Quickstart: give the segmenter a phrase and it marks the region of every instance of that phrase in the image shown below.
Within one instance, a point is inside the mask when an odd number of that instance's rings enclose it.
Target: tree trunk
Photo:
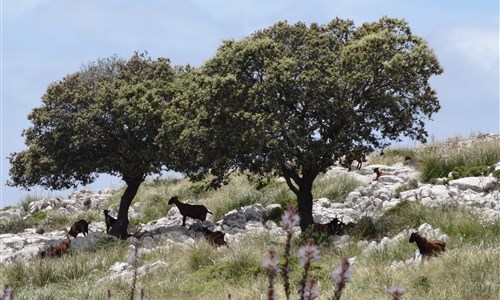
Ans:
[[[313,201],[312,188],[314,180],[319,172],[312,170],[306,170],[302,172],[302,177],[299,176],[297,171],[287,166],[282,167],[282,171],[288,186],[295,193],[297,197],[298,205],[298,211],[300,218],[300,226],[302,231],[305,231],[309,226],[314,223],[312,212]]]
[[[136,177],[133,178],[125,176],[124,175],[123,180],[127,183],[127,187],[121,198],[119,210],[117,220],[109,232],[109,234],[114,236],[120,239],[128,239],[128,230],[127,232],[129,222],[128,217],[128,211],[131,204],[137,193],[140,186],[144,179],[143,177],[136,178]]]
[[[314,224],[314,221],[312,213],[313,201],[312,188],[306,189],[300,189],[297,195],[298,205],[298,211],[300,218],[300,227],[303,233],[309,226],[309,225]]]

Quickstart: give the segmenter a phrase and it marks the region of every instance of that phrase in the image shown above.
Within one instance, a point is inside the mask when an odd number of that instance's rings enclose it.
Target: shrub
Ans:
[[[269,220],[273,221],[278,224],[279,224],[284,211],[282,207],[280,206],[276,206],[263,216],[263,222],[269,221]]]
[[[22,232],[26,229],[28,228],[32,228],[34,225],[31,221],[27,220],[19,219],[15,219],[4,223],[0,223],[0,234],[9,233],[17,234],[18,233]]]
[[[376,221],[375,225],[378,236],[391,236],[408,228],[416,228],[426,221],[426,215],[425,211],[426,209],[420,202],[404,200],[400,202],[393,207],[385,211],[383,215]]]
[[[313,229],[313,225],[311,225],[306,229],[308,230],[303,231],[299,236],[295,238],[295,244],[300,245],[304,245],[306,244],[308,239],[313,239],[317,245],[320,245],[329,244],[331,241],[332,236],[328,233],[322,232],[317,231]]]
[[[358,239],[372,239],[376,238],[381,235],[380,234],[377,229],[374,223],[372,218],[367,216],[364,216],[358,221],[354,227],[349,232],[350,235]]]
[[[26,218],[28,220],[33,222],[34,223],[39,223],[44,220],[45,220],[47,216],[47,212],[43,211],[38,211],[34,213]]]

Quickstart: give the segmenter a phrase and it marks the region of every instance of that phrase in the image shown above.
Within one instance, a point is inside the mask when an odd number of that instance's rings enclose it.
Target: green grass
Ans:
[[[330,272],[343,257],[356,257],[352,282],[346,286],[342,299],[390,299],[385,289],[397,283],[407,290],[402,299],[497,299],[500,292],[500,221],[484,222],[470,209],[456,206],[428,207],[416,201],[403,201],[376,220],[366,219],[355,227],[350,243],[341,249],[338,244],[326,241],[320,245],[321,259],[312,265],[311,274],[320,281],[320,299],[332,298],[334,287],[330,279]],[[195,245],[185,246],[174,244],[156,248],[141,255],[138,266],[164,261],[168,267],[148,274],[138,279],[138,288],[144,287],[149,299],[225,299],[229,293],[236,299],[266,299],[267,277],[261,266],[269,248],[275,249],[282,259],[284,238],[264,233],[246,236],[236,243],[215,249],[203,240],[199,240]],[[13,287],[18,299],[106,299],[108,289],[112,290],[114,299],[129,299],[130,283],[115,280],[98,284],[98,280],[108,275],[108,270],[114,263],[127,261],[129,251],[127,244],[116,240],[103,238],[95,246],[73,251],[66,257],[8,264],[0,268],[0,283],[7,283]],[[178,195],[182,201],[191,201],[206,205],[214,213],[213,220],[217,220],[230,210],[256,203],[264,205],[278,203],[285,207],[296,202],[296,197],[284,182],[274,179],[259,181],[242,175],[235,176],[229,184],[216,191],[206,189],[203,184],[194,184],[186,180],[157,180],[143,183],[133,204],[140,202],[139,217],[131,221],[131,225],[147,222],[165,216],[171,206],[166,203],[171,196]],[[415,157],[414,162],[427,180],[431,181],[458,168],[470,170],[477,166],[488,166],[500,161],[499,143],[482,142],[463,150],[452,144],[433,144],[419,149],[387,149],[383,158],[376,158],[380,163],[401,162],[406,155]],[[404,230],[417,227],[426,222],[448,235],[447,250],[443,255],[424,263],[406,265],[396,268],[391,267],[394,261],[404,261],[410,258],[417,246],[402,241],[383,249],[365,253],[358,242],[362,239],[378,240],[385,236],[391,237]],[[82,218],[93,221],[103,221],[101,212],[86,211],[73,216],[56,211],[47,211],[26,219],[0,225],[0,231],[40,226],[47,230],[67,228],[75,221]],[[317,177],[313,192],[314,198],[325,197],[339,203],[358,184],[347,176],[338,176],[333,178]],[[296,299],[297,286],[302,274],[296,254],[305,237],[293,239],[291,269],[292,299]],[[122,188],[106,201],[106,207],[116,211],[123,192]],[[283,280],[278,278],[275,286],[278,293],[284,299]],[[279,220],[282,213],[278,210],[270,219]],[[27,198],[21,206],[26,206],[36,198]],[[410,185],[399,191],[415,187]]]
[[[316,179],[313,188],[313,193],[314,197],[319,198],[325,197],[329,199],[333,202],[343,202],[348,194],[352,191],[359,186],[359,182],[358,182],[351,176],[348,174],[346,175],[341,175],[333,177],[332,176],[324,177],[320,177]]]
[[[389,236],[404,229],[417,227],[423,222],[429,223],[435,228],[439,228],[449,236],[446,254],[421,264],[405,265],[395,269],[391,267],[392,262],[408,260],[416,249],[415,245],[402,241],[384,249],[363,253],[354,234],[350,244],[340,249],[335,243],[326,243],[320,247],[321,260],[312,264],[311,275],[320,281],[321,300],[332,296],[334,287],[329,274],[342,257],[357,257],[354,265],[353,282],[348,284],[342,299],[389,299],[385,289],[394,284],[399,284],[407,290],[404,299],[494,299],[500,292],[500,222],[482,224],[470,209],[455,207],[426,207],[417,202],[405,201],[385,213],[382,218],[374,222],[376,229],[383,230]],[[171,245],[167,247],[159,247],[142,255],[138,262],[140,266],[163,260],[168,266],[138,279],[138,288],[144,287],[149,299],[224,299],[229,292],[234,299],[266,299],[267,274],[260,266],[270,248],[275,249],[282,258],[284,245],[283,237],[264,234],[245,236],[242,240],[227,247],[214,248],[202,239],[192,246]],[[126,282],[114,281],[96,284],[97,280],[108,275],[108,268],[116,262],[126,262],[129,250],[126,243],[112,239],[99,242],[97,247],[78,250],[65,257],[35,261],[30,263],[17,262],[4,266],[0,272],[0,281],[13,287],[19,299],[105,299],[107,290],[111,289],[115,299],[128,299],[130,284]],[[295,240],[292,246],[291,279],[294,295],[302,273],[296,254],[299,246],[299,240]],[[277,279],[276,288],[283,298],[282,279]]]
[[[399,163],[404,162],[406,157],[410,157],[414,160],[418,159],[418,154],[416,150],[417,149],[405,147],[398,147],[394,148],[388,148],[384,150],[384,155],[380,156],[378,153],[369,157],[367,161],[371,164],[379,164],[386,165],[390,166]]]
[[[500,161],[500,143],[498,140],[488,141],[480,141],[474,142],[468,147],[460,147],[457,143],[461,142],[458,140],[453,143],[446,143],[431,145],[424,148],[420,155],[420,159],[418,167],[422,174],[421,180],[424,182],[432,182],[436,179],[442,177],[447,177],[449,173],[453,171],[457,172],[466,173],[462,176],[477,175],[475,170],[480,169],[479,174],[484,173],[484,170]]]

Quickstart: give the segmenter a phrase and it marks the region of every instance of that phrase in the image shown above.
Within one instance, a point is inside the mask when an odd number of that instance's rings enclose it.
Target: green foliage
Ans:
[[[455,179],[466,177],[486,176],[489,169],[489,166],[483,165],[481,166],[465,166],[455,167],[452,172],[452,178]]]
[[[310,192],[315,178],[335,163],[337,159],[358,145],[368,149],[378,149],[403,136],[425,142],[427,134],[423,123],[441,108],[429,81],[431,76],[443,73],[437,58],[424,40],[411,34],[407,21],[385,17],[379,20],[356,27],[351,20],[334,19],[326,25],[280,22],[238,41],[224,41],[213,57],[200,68],[187,72],[180,81],[183,92],[173,99],[173,109],[166,112],[163,128],[166,133],[175,132],[176,143],[161,149],[181,153],[186,157],[174,167],[192,178],[199,179],[206,175],[214,176],[214,184],[222,184],[235,169],[261,175],[273,175],[284,176],[290,188],[301,197],[300,201],[311,201]],[[301,211],[302,222],[306,225],[312,220],[312,211]]]
[[[310,238],[314,239],[314,243],[317,245],[321,245],[328,244],[331,242],[332,235],[328,234],[330,233],[321,232],[314,230],[313,225],[311,225],[297,237],[293,240],[296,245],[302,246],[306,244],[308,239],[310,239]]]
[[[284,211],[283,207],[281,206],[277,206],[270,210],[267,214],[263,216],[263,219],[264,223],[269,220],[273,221],[278,224],[280,224]]]
[[[33,222],[34,223],[39,223],[44,220],[47,216],[47,212],[43,211],[38,211],[34,213],[27,218],[26,219]]]
[[[500,169],[498,170],[497,170],[492,173],[493,177],[494,177],[498,180],[500,180]]]
[[[287,209],[290,204],[296,206],[297,198],[286,185],[287,184],[275,182],[274,184],[270,184],[262,191],[269,199],[268,203],[275,203],[280,204],[283,209]]]
[[[106,173],[114,175],[121,175],[125,178],[141,178],[148,173],[160,173],[162,165],[166,164],[164,157],[154,139],[158,132],[163,111],[167,109],[166,100],[173,95],[172,83],[174,79],[174,73],[167,59],[161,58],[154,61],[144,53],[135,53],[128,61],[115,56],[90,63],[80,70],[50,85],[42,98],[43,105],[34,109],[29,116],[32,126],[24,134],[28,148],[10,156],[11,169],[9,185],[14,186],[29,187],[37,184],[56,189],[75,187],[79,184],[85,185],[94,181],[97,173]]]
[[[417,228],[428,220],[426,217],[426,207],[419,202],[413,201],[405,201],[400,202],[395,206],[385,211],[383,215],[378,219],[375,225],[377,229],[377,237],[387,236],[391,236],[402,231],[402,230],[410,228]]]
[[[379,237],[379,234],[372,218],[370,217],[364,216],[358,221],[354,227],[350,229],[349,234],[357,238],[358,239],[374,239]]]
[[[35,224],[28,220],[20,219],[15,219],[8,221],[0,222],[0,234],[9,233],[17,234],[18,233],[23,232],[26,228],[31,228],[36,225]]]
[[[194,183],[189,189],[193,194],[198,196],[205,192],[207,190],[207,186],[205,184],[199,183]]]

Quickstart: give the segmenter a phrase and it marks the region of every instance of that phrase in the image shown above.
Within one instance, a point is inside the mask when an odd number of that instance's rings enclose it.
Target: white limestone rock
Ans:
[[[466,177],[450,181],[448,185],[456,187],[461,191],[465,191],[469,189],[478,192],[483,192],[488,191],[492,189],[498,185],[498,180],[493,177]]]

